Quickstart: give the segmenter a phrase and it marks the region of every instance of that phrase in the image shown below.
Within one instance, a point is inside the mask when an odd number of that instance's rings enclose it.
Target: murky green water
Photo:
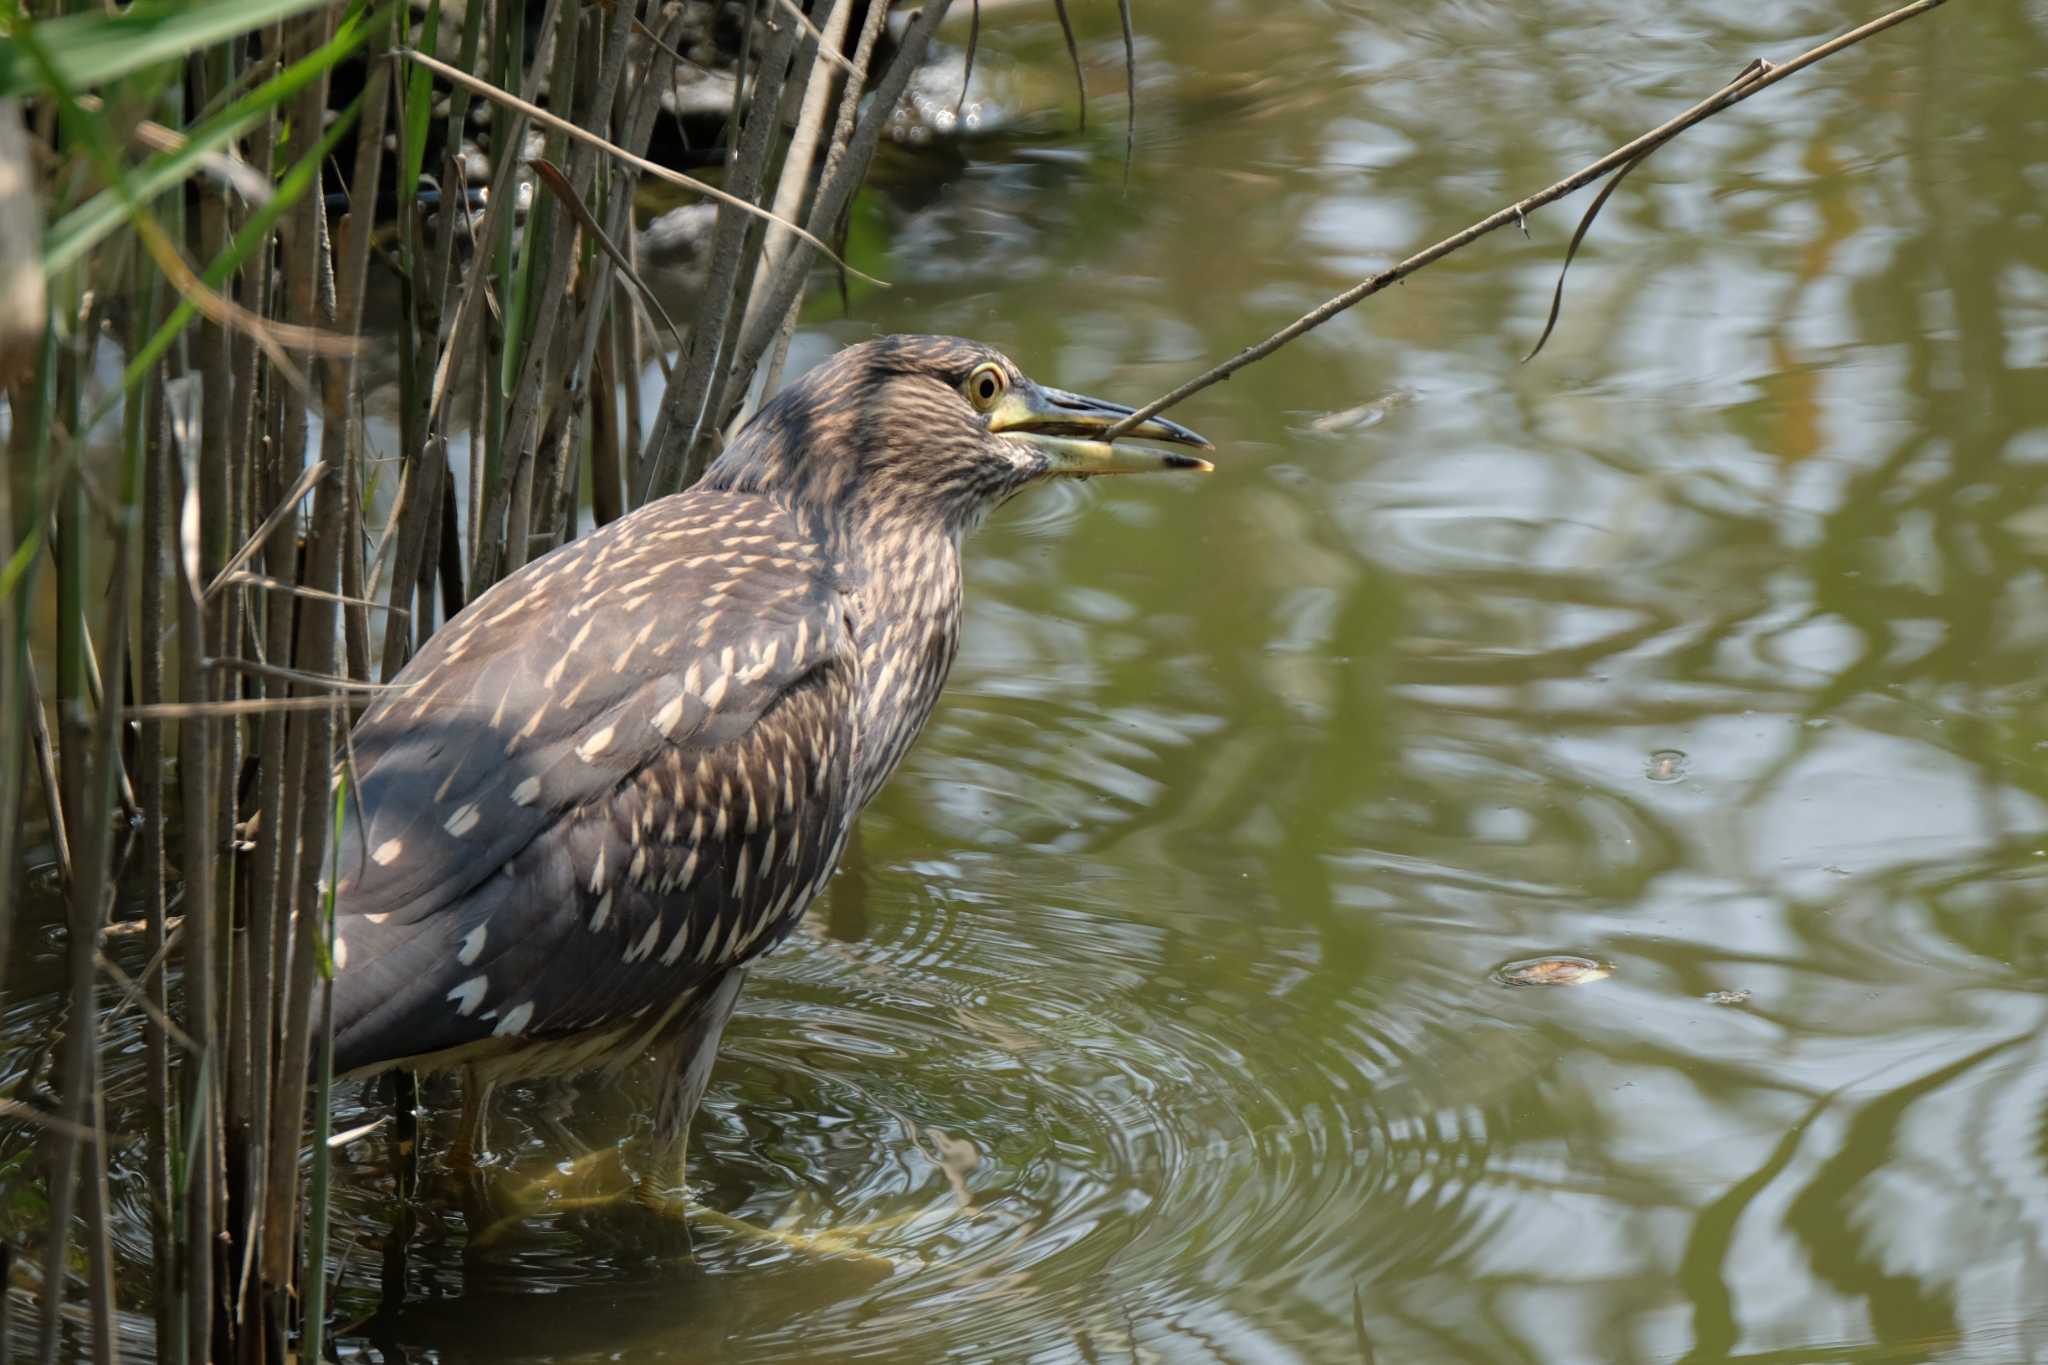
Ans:
[[[1064,489],[1012,506],[974,547],[966,644],[935,725],[864,822],[865,847],[799,938],[755,972],[696,1130],[693,1170],[706,1203],[774,1235],[698,1220],[693,1246],[635,1209],[574,1203],[625,1183],[650,1088],[512,1090],[493,1129],[507,1159],[479,1184],[431,1168],[402,1238],[381,1135],[348,1149],[339,1244],[347,1357],[399,1360],[2027,1361],[2048,1357],[2048,13],[2039,4],[1962,0],[1700,128],[1635,174],[1594,231],[1547,354],[1522,368],[1582,198],[1455,257],[1177,412],[1220,444],[1215,477]],[[972,143],[964,167],[905,162],[865,216],[896,289],[808,332],[798,358],[879,330],[960,331],[998,343],[1049,382],[1137,400],[1268,331],[1351,280],[1590,160],[1735,74],[1875,14],[1875,5],[1378,4],[1141,2],[1140,156],[1124,193],[1112,13],[1084,2],[1095,112],[1088,136]],[[990,18],[983,57],[1072,115],[1055,27]],[[1493,978],[1504,963],[1565,953],[1612,967],[1604,981],[1514,989]],[[520,1189],[587,1153],[576,1179],[520,1200]]]

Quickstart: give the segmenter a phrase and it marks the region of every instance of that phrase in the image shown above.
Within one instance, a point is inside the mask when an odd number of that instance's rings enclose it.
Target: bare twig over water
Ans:
[[[1112,440],[1130,431],[1133,426],[1238,372],[1389,286],[1499,228],[1525,220],[1530,213],[1638,160],[1684,131],[1812,65],[1863,40],[1941,6],[1947,0],[1918,0],[1813,48],[1778,66],[1756,60],[1730,83],[1681,114],[1538,193],[1510,205],[1335,296],[1272,335],[1143,406],[1104,432],[1104,439]]]
[[[1087,126],[1087,88],[1076,37],[1066,5],[1066,0],[1053,0],[1055,12],[1060,26],[1076,83],[1078,115],[1078,131],[1085,133]]]

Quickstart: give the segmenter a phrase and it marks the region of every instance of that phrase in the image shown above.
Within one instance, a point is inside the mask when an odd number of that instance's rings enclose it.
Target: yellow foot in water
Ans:
[[[504,1238],[520,1224],[537,1215],[613,1206],[623,1202],[629,1189],[618,1150],[607,1146],[562,1163],[541,1174],[515,1183],[509,1176],[490,1182],[486,1195],[490,1216],[471,1243],[484,1248]]]
[[[634,1205],[675,1224],[723,1235],[747,1244],[776,1246],[801,1255],[832,1257],[889,1270],[896,1268],[896,1258],[869,1245],[876,1237],[931,1214],[930,1210],[913,1210],[857,1224],[809,1231],[799,1227],[802,1211],[792,1212],[772,1226],[756,1224],[700,1202],[679,1178],[659,1179],[649,1174],[632,1181],[627,1175],[618,1149],[608,1147],[585,1155],[516,1185],[509,1180],[493,1181],[489,1201],[495,1216],[477,1234],[471,1244],[482,1249],[505,1239],[521,1224],[536,1216]]]
[[[760,1225],[693,1201],[689,1207],[689,1217],[696,1227],[716,1230],[747,1243],[777,1246],[802,1255],[832,1257],[893,1270],[898,1258],[871,1245],[878,1237],[923,1217],[926,1211],[914,1210],[852,1224],[809,1230],[801,1229],[799,1213],[787,1214],[773,1225]]]

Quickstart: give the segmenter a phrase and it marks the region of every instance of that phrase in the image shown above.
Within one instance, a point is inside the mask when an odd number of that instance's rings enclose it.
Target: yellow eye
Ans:
[[[1007,375],[999,365],[989,362],[977,366],[969,375],[963,387],[964,394],[975,407],[984,412],[990,410],[1006,392],[1008,387]]]

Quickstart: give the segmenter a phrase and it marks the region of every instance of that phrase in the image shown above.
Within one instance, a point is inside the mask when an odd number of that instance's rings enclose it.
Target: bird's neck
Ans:
[[[930,488],[894,481],[885,469],[848,486],[857,473],[853,465],[796,459],[771,414],[767,413],[707,470],[702,486],[761,495],[780,501],[824,543],[841,570],[861,655],[860,769],[855,779],[861,805],[875,794],[923,728],[946,680],[957,648],[961,598],[960,541],[979,519],[979,510],[952,516],[930,504]]]
[[[877,519],[872,525],[845,526],[838,549],[847,568],[862,656],[861,796],[864,801],[877,791],[922,729],[942,689],[957,650],[962,589],[959,537],[942,530]]]

